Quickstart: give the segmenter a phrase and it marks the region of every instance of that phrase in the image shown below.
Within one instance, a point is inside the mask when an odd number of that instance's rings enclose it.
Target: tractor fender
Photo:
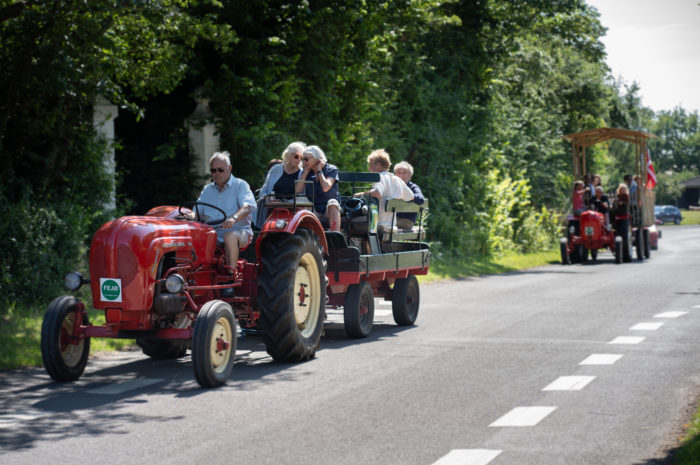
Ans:
[[[261,229],[261,232],[255,245],[256,249],[256,256],[260,257],[262,246],[267,238],[273,234],[294,234],[298,228],[305,228],[311,230],[318,238],[324,253],[328,255],[328,246],[324,230],[318,218],[311,211],[303,209],[295,212],[288,209],[275,209],[268,217]]]

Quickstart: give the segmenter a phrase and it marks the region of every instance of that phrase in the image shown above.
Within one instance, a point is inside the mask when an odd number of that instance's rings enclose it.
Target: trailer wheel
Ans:
[[[644,238],[642,232],[642,228],[637,228],[635,232],[635,246],[638,260],[644,260]]]
[[[192,361],[195,378],[201,386],[207,388],[220,386],[226,383],[233,369],[237,340],[237,333],[235,321],[232,310],[228,303],[217,300],[213,300],[206,303],[200,311],[195,321],[192,343]]]
[[[420,294],[418,281],[415,276],[411,275],[407,278],[397,279],[394,284],[392,302],[392,309],[394,321],[401,326],[412,326],[417,318],[420,301]]]
[[[570,261],[568,253],[568,242],[567,238],[561,238],[560,241],[560,248],[561,260],[563,265],[567,265],[570,264]]]
[[[651,258],[650,257],[651,247],[649,237],[649,232],[648,228],[643,230],[644,252],[644,257],[647,259]]]
[[[616,236],[615,238],[614,251],[615,264],[619,264],[622,262],[622,258],[623,240],[621,236]]]
[[[344,315],[344,322],[346,334],[350,337],[355,338],[364,338],[368,336],[372,330],[374,317],[374,296],[372,288],[369,283],[363,281],[356,285],[349,286],[345,294]]]
[[[314,233],[301,227],[294,235],[284,234],[276,234],[269,237],[262,246],[261,261],[261,273],[259,277],[258,300],[262,313],[259,323],[263,332],[263,339],[268,353],[275,361],[292,362],[304,361],[313,358],[320,343],[325,317],[326,287],[325,263],[318,239]]]
[[[82,338],[77,341],[71,340],[74,334],[74,327],[77,310],[78,300],[71,296],[61,296],[51,302],[44,316],[41,333],[41,350],[43,363],[46,370],[53,379],[59,382],[73,381],[78,379],[82,374],[86,366],[90,347],[90,338]],[[82,325],[89,325],[87,314],[83,313]]]

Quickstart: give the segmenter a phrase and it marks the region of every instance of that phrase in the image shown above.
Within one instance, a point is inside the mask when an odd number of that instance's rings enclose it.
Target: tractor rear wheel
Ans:
[[[350,337],[355,338],[364,338],[368,336],[372,330],[374,317],[374,296],[372,286],[368,283],[363,281],[356,285],[350,285],[347,290],[345,295],[344,312],[344,322],[346,334]]]
[[[262,244],[261,259],[261,271],[258,282],[258,303],[263,311],[259,322],[268,354],[276,361],[291,362],[305,361],[313,358],[320,343],[325,318],[326,286],[325,263],[317,236],[308,229],[299,228],[294,235],[280,233],[271,236]]]
[[[623,240],[621,236],[616,236],[615,238],[614,251],[615,262],[616,264],[620,264],[622,262],[622,258]]]
[[[648,259],[650,258],[651,246],[649,238],[649,232],[648,228],[643,230],[644,252],[644,256],[647,260]]]
[[[621,220],[616,226],[616,232],[621,236],[622,240],[622,262],[630,262],[632,259],[631,255],[630,232],[630,225],[628,220]]]
[[[51,302],[44,316],[41,333],[41,350],[43,363],[49,375],[55,380],[59,382],[73,381],[78,379],[82,374],[86,366],[90,347],[90,338],[73,339],[78,307],[78,300],[71,296],[61,296]],[[87,314],[83,312],[82,325],[89,325]]]
[[[192,363],[196,380],[203,387],[207,388],[220,386],[226,383],[233,369],[237,342],[237,331],[232,309],[228,303],[217,300],[213,300],[206,303],[199,312],[195,321],[192,343]]]
[[[568,251],[568,240],[565,238],[561,238],[560,241],[560,249],[561,261],[563,265],[567,265],[571,263],[570,262]]]
[[[392,310],[394,321],[401,326],[408,326],[413,325],[418,315],[420,300],[420,294],[418,281],[414,275],[411,275],[407,278],[396,279],[393,290],[392,303]]]
[[[190,340],[143,338],[137,338],[136,343],[142,350],[144,354],[154,359],[166,360],[167,359],[177,359],[185,356],[187,351],[190,347]],[[183,312],[171,326],[178,329],[185,329],[190,327],[191,321]]]
[[[644,260],[644,237],[642,233],[642,228],[637,228],[635,232],[635,246],[638,260]]]

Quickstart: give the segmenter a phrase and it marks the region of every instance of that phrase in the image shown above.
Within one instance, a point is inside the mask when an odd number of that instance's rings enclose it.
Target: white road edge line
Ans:
[[[488,426],[491,427],[512,427],[535,426],[543,419],[554,411],[558,407],[542,406],[537,406],[533,407],[516,407],[506,414]]]
[[[454,449],[431,465],[486,465],[499,455],[503,451],[499,450],[479,449]]]
[[[568,391],[581,390],[597,377],[594,376],[562,376],[541,390],[544,391]]]
[[[579,365],[611,365],[624,356],[620,354],[593,354],[588,357],[579,363]]]

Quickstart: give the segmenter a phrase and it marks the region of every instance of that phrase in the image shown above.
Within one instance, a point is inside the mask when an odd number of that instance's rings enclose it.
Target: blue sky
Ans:
[[[609,29],[603,40],[608,54],[607,63],[616,78],[622,77],[626,83],[639,83],[642,104],[656,111],[669,110],[681,105],[687,112],[700,111],[700,11],[699,0],[586,0],[588,4],[593,6],[601,13],[600,22]]]

